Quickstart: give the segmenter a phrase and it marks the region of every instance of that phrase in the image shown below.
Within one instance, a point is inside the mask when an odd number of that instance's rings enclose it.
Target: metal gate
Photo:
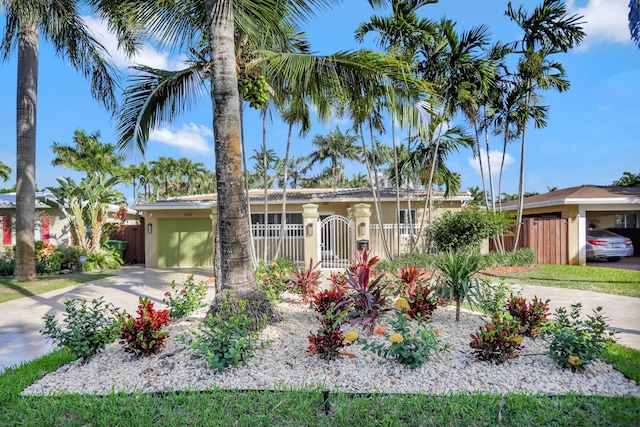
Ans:
[[[354,231],[352,221],[343,216],[337,215],[331,215],[321,220],[320,229],[320,250],[323,269],[344,269],[348,267],[354,250]]]

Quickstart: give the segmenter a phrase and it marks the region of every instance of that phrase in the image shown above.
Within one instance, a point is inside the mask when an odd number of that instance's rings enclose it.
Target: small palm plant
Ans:
[[[304,303],[308,303],[312,295],[318,288],[321,282],[320,279],[322,273],[319,268],[321,263],[319,262],[314,265],[312,259],[310,259],[308,269],[303,269],[297,267],[291,278],[288,281],[288,287],[300,294]]]
[[[481,268],[479,257],[466,252],[461,252],[447,251],[436,261],[436,266],[441,272],[438,282],[437,293],[443,299],[456,302],[456,322],[460,321],[460,310],[461,302],[466,299],[469,303],[473,304],[473,297],[475,289],[477,289],[479,281],[475,276]]]

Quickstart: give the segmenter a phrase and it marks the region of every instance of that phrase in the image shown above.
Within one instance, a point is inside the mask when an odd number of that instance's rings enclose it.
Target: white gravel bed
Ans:
[[[325,361],[307,352],[309,332],[318,330],[317,314],[290,294],[278,307],[286,321],[265,327],[260,338],[273,341],[240,366],[226,368],[223,374],[209,369],[205,360],[183,343],[175,340],[176,336],[189,334],[206,313],[204,308],[195,316],[173,322],[167,329],[171,333],[160,353],[145,357],[138,357],[123,351],[119,344],[113,343],[86,363],[72,362],[49,374],[23,390],[22,395],[41,395],[62,393],[103,394],[114,392],[158,392],[174,390],[203,390],[216,387],[227,389],[281,389],[310,387],[349,392],[421,393],[438,395],[457,392],[474,392],[507,393],[518,392],[554,395],[571,393],[611,396],[640,396],[640,387],[608,364],[597,360],[583,371],[575,373],[561,369],[546,354],[546,343],[541,339],[524,338],[524,349],[519,357],[499,365],[477,360],[469,347],[470,337],[488,318],[463,310],[460,323],[455,323],[455,307],[437,308],[432,319],[432,327],[441,331],[440,340],[451,345],[449,350],[434,354],[429,361],[416,369],[412,369],[393,360],[386,360],[355,345],[344,349],[355,357],[345,357],[332,361]]]

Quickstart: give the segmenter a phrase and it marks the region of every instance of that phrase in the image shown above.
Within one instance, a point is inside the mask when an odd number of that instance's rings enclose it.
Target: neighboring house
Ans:
[[[35,240],[56,246],[72,245],[72,240],[69,223],[60,209],[50,207],[39,200],[42,198],[55,201],[55,197],[50,192],[38,192],[36,195],[36,226],[34,230]],[[2,252],[3,247],[15,245],[15,237],[16,193],[5,193],[0,195],[0,220],[2,227],[2,238],[0,241],[0,252]],[[135,211],[131,209],[127,209],[127,214],[124,225],[140,224],[140,215]],[[111,215],[119,210],[119,206],[115,205],[109,205],[109,211]],[[109,222],[117,221],[110,215]]]
[[[322,262],[324,268],[343,268],[357,250],[367,245],[380,258],[386,258],[382,237],[384,233],[390,253],[407,252],[417,237],[419,229],[426,227],[425,190],[401,190],[399,209],[394,188],[381,189],[379,198],[383,227],[379,225],[377,212],[371,190],[365,188],[343,189],[288,189],[286,193],[286,228],[283,233],[282,247],[278,250],[282,212],[283,190],[268,190],[266,216],[265,215],[264,190],[250,190],[249,195],[254,251],[257,259],[273,260],[278,255],[308,265],[309,259]],[[215,194],[171,198],[154,203],[132,206],[137,210],[144,212],[146,226],[145,253],[146,267],[178,267],[209,266],[213,264],[215,225],[217,221],[217,199]],[[434,193],[434,218],[446,210],[458,211],[470,198],[469,193],[461,193],[445,200],[441,191]]]
[[[562,189],[543,194],[524,198],[523,213],[523,218],[548,219],[564,219],[566,226],[566,236],[546,236],[545,240],[552,244],[564,241],[567,254],[568,264],[577,265],[586,265],[586,232],[588,228],[607,229],[632,239],[637,256],[640,249],[640,187],[624,187],[583,185],[581,186]],[[516,213],[517,207],[517,201],[510,201],[502,204],[503,210],[512,213]]]

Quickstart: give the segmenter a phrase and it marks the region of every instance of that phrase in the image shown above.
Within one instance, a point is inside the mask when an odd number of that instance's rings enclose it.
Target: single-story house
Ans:
[[[55,200],[55,196],[48,192],[36,192],[36,225],[34,231],[36,241],[40,241],[57,246],[72,245],[72,240],[69,222],[60,209],[53,208],[39,200],[42,199]],[[16,236],[14,223],[16,212],[16,193],[0,193],[0,222],[2,226],[2,238],[0,241],[0,253],[5,246],[15,245],[15,240]],[[126,218],[123,225],[139,224],[140,216],[136,211],[128,208]],[[109,205],[109,212],[113,214],[117,212],[121,208],[117,205]],[[110,214],[108,221],[117,221]]]
[[[586,265],[586,233],[589,228],[610,230],[632,239],[636,256],[640,254],[640,187],[627,187],[583,185],[582,186],[567,188],[524,198],[523,211],[523,218],[552,219],[565,219],[567,224],[566,249],[568,256],[568,264],[577,265]],[[510,201],[502,204],[502,209],[513,214],[517,212],[517,201]],[[552,237],[548,239],[551,243],[565,239],[565,235]]]
[[[286,189],[286,208],[282,209],[283,191],[279,189],[268,189],[265,205],[264,190],[249,190],[249,203],[254,253],[257,259],[272,260],[279,256],[286,257],[300,263],[308,264],[309,259],[322,260],[323,268],[344,267],[356,250],[366,246],[376,255],[385,258],[385,245],[391,253],[408,251],[414,243],[418,245],[419,230],[426,226],[428,208],[425,209],[426,190],[400,190],[398,203],[395,188],[380,189],[377,208],[370,188],[332,189],[310,188],[306,189]],[[131,207],[144,213],[146,226],[145,251],[145,264],[149,267],[178,267],[209,266],[213,264],[214,237],[217,220],[217,200],[216,193],[172,198],[148,204],[140,204]],[[434,191],[434,218],[447,210],[456,211],[472,198],[468,193],[461,193],[445,199],[442,192]],[[280,226],[283,212],[286,216],[286,227],[282,232]]]

